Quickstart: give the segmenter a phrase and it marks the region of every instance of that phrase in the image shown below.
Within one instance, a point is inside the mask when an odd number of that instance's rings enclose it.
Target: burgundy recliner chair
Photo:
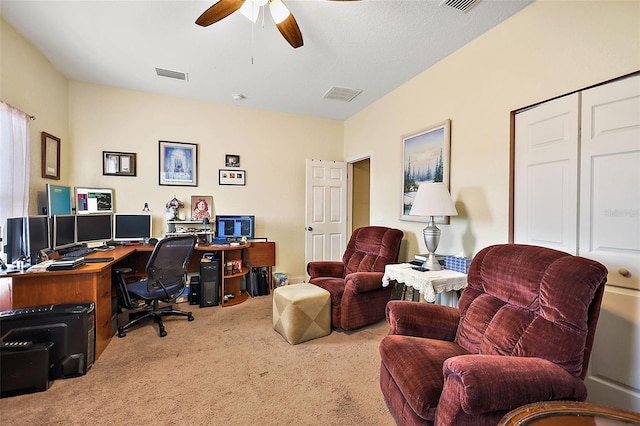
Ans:
[[[352,234],[341,261],[314,261],[307,264],[307,271],[310,278],[309,282],[328,291],[331,295],[332,327],[351,330],[370,324],[384,320],[386,303],[390,300],[393,286],[382,287],[385,265],[397,262],[403,234],[401,230],[378,226],[369,226],[356,229]]]
[[[379,345],[381,360],[380,385],[386,401],[399,425],[495,425],[510,410],[532,402],[555,400],[586,400],[587,392],[584,382],[594,337],[607,275],[607,269],[598,262],[547,248],[526,245],[504,244],[485,248],[474,257],[468,275],[468,286],[464,289],[457,308],[425,303],[390,301],[386,310],[391,329]]]

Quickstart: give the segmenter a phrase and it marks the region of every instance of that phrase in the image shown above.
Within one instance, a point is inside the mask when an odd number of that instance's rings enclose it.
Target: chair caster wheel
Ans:
[[[166,331],[162,331],[161,333],[160,331],[160,337],[164,337],[168,334],[167,333]]]
[[[126,336],[126,332],[119,330],[118,333],[118,337],[121,338],[122,338]]]
[[[193,315],[190,313],[189,313],[188,317],[187,315],[188,321],[193,321],[194,319]]]

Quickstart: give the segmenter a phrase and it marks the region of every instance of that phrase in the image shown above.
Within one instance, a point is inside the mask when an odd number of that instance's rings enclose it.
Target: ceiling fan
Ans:
[[[278,29],[281,34],[294,49],[303,46],[303,40],[301,32],[297,23],[293,15],[285,5],[282,0],[220,0],[211,6],[196,20],[196,24],[206,27],[223,19],[235,12],[239,10],[245,16],[255,23],[258,17],[261,7],[268,5],[273,19]],[[334,1],[357,1],[355,0],[331,0]]]

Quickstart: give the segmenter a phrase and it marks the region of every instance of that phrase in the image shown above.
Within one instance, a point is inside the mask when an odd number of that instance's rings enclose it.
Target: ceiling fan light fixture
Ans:
[[[272,17],[275,23],[278,24],[282,22],[289,17],[290,13],[289,9],[287,8],[281,0],[269,0],[269,6]]]
[[[251,0],[246,0],[243,4],[240,9],[241,14],[250,20],[255,24],[259,15],[260,10],[260,6],[255,2]]]

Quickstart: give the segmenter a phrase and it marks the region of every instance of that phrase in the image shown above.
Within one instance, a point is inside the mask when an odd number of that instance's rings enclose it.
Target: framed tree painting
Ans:
[[[173,186],[197,186],[197,144],[165,141],[159,141],[159,184]]]
[[[423,222],[428,222],[429,217],[409,215],[417,191],[420,184],[428,182],[441,182],[449,189],[450,155],[450,119],[402,137],[403,147],[403,167],[401,213],[400,220]],[[449,223],[449,217],[436,217],[436,223]]]

